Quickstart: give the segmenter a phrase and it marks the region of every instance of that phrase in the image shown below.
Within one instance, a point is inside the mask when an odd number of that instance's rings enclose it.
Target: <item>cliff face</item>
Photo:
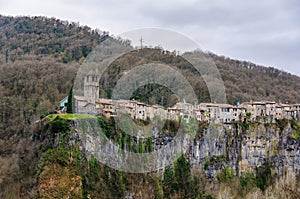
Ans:
[[[277,177],[284,176],[288,174],[299,174],[300,170],[300,143],[298,138],[299,134],[299,123],[285,120],[280,120],[273,124],[259,123],[252,123],[248,122],[231,124],[216,124],[200,123],[199,128],[194,139],[185,139],[184,133],[190,134],[191,124],[185,124],[184,132],[180,134],[179,139],[176,135],[176,127],[172,128],[167,128],[159,132],[156,128],[153,128],[151,141],[147,138],[141,141],[133,137],[121,133],[120,137],[113,135],[118,133],[113,131],[111,137],[117,144],[117,148],[122,148],[126,150],[141,153],[145,153],[159,150],[163,147],[172,146],[164,149],[167,155],[158,153],[157,165],[166,165],[167,163],[165,156],[175,157],[174,153],[178,153],[180,150],[185,152],[189,159],[191,165],[203,168],[208,178],[213,180],[224,168],[230,168],[235,175],[241,175],[250,172],[257,173],[259,169],[266,168],[270,170],[273,177]],[[97,138],[90,136],[88,145],[84,146],[87,154],[91,154],[90,152],[95,150],[98,142]],[[124,161],[128,161],[129,157],[125,156]],[[111,128],[116,130],[116,125]]]
[[[257,168],[264,167],[270,167],[273,176],[279,176],[285,175],[293,173],[299,174],[300,158],[300,148],[299,141],[297,138],[299,131],[287,123],[279,125],[277,124],[263,124],[251,123],[251,124],[212,126],[203,129],[203,135],[192,144],[188,153],[192,165],[199,165],[204,168],[208,178],[215,177],[217,172],[219,172],[226,167],[230,167],[238,175],[248,172],[255,172]]]
[[[173,166],[165,168],[163,173],[157,172],[138,174],[132,174],[115,170],[100,163],[95,157],[91,156],[91,152],[99,142],[95,136],[87,136],[89,145],[83,145],[83,141],[80,128],[84,129],[92,135],[99,135],[93,130],[92,125],[99,121],[104,134],[114,142],[115,146],[133,152],[144,153],[160,149],[166,145],[176,142],[175,133],[177,123],[167,122],[169,127],[163,128],[163,133],[154,128],[151,143],[148,137],[143,142],[121,132],[113,121],[100,118],[89,120],[83,119],[81,125],[75,122],[78,116],[66,115],[54,116],[52,121],[47,121],[39,135],[45,149],[39,162],[38,195],[46,197],[50,194],[58,196],[73,196],[86,198],[90,195],[94,198],[125,198],[130,195],[145,198],[155,198],[159,196],[164,196],[168,193],[183,194],[182,190],[178,191],[178,187],[173,184],[176,174],[176,166],[178,162],[174,164],[175,171],[172,175]],[[242,178],[234,178],[235,174],[241,176],[248,173],[253,173],[268,179],[279,179],[283,177],[290,180],[289,186],[285,181],[283,185],[298,194],[296,177],[299,172],[300,159],[299,152],[299,124],[286,121],[279,121],[275,124],[244,123],[225,125],[210,125],[206,123],[200,123],[194,139],[186,140],[182,143],[187,145],[186,156],[190,162],[185,164],[184,173],[189,173],[190,168],[195,178],[201,179],[200,183],[187,176],[182,179],[177,177],[178,182],[185,181],[188,186],[187,191],[194,185],[195,190],[217,197],[217,194],[222,194],[222,182],[231,183]],[[265,179],[250,176],[250,180],[258,184],[239,188],[236,184],[231,193],[237,193],[237,198],[241,197],[258,187],[263,191],[272,183]],[[158,165],[165,165],[165,158],[157,158]],[[188,122],[186,130],[191,128],[192,124]],[[281,193],[281,188],[277,189],[277,193]],[[206,187],[213,186],[212,190]],[[171,183],[166,179],[171,178]],[[183,133],[190,133],[188,130]],[[117,155],[112,151],[112,155]],[[289,188],[294,185],[294,189]],[[219,183],[215,183],[218,179]]]

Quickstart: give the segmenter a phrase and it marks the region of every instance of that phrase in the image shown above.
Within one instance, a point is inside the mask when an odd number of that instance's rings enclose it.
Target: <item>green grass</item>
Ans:
[[[61,118],[65,119],[66,120],[70,120],[85,119],[97,118],[100,116],[96,116],[85,114],[70,114],[66,113],[68,114],[53,114],[46,116],[46,118],[52,121],[53,120],[58,116]]]

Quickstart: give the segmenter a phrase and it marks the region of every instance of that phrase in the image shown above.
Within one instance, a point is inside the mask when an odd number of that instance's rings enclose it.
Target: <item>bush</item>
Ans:
[[[257,184],[255,175],[251,172],[248,172],[244,174],[239,177],[239,189],[240,195],[245,195],[254,188],[258,186],[255,185]]]
[[[70,153],[67,149],[60,147],[58,148],[50,149],[43,153],[43,157],[44,161],[46,164],[53,163],[58,164],[62,166],[67,166],[69,163],[69,153]]]
[[[233,179],[234,176],[233,171],[230,167],[225,167],[221,172],[217,173],[217,178],[220,183],[224,182],[226,183],[230,181],[232,179]]]
[[[64,134],[68,131],[70,127],[69,126],[69,122],[66,120],[58,116],[51,122],[51,126],[50,129],[52,133],[60,133]]]
[[[262,190],[263,191],[265,191],[268,186],[273,184],[273,180],[271,173],[271,168],[268,162],[267,162],[265,166],[263,167],[256,168],[256,186]]]

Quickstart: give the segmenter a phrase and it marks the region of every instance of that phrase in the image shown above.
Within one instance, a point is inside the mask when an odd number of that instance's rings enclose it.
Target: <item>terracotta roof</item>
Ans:
[[[136,100],[136,104],[140,105],[149,106],[149,105],[141,102],[137,102]]]
[[[196,108],[192,110],[196,111],[206,111],[204,109],[200,108]]]
[[[276,104],[276,102],[274,101],[254,101],[252,102],[245,102],[241,104],[243,105],[244,104],[257,105],[261,105],[272,104]]]
[[[203,105],[209,107],[218,107],[218,105],[217,104],[209,103],[200,103],[200,105]]]
[[[185,110],[183,108],[177,107],[169,107],[166,109],[171,110]]]
[[[266,105],[266,102],[261,101],[257,101],[255,102],[244,102],[243,104],[257,105]]]
[[[102,98],[97,101],[98,102],[104,104],[108,104],[112,105],[113,103],[111,99],[108,99]]]
[[[292,107],[294,105],[290,104],[279,104],[280,106],[285,107]]]
[[[234,106],[229,104],[217,104],[219,107],[224,108],[234,108]]]

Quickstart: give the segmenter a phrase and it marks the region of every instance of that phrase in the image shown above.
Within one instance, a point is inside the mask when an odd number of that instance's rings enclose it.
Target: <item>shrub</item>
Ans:
[[[65,134],[69,129],[69,122],[66,120],[58,116],[51,122],[51,126],[50,129],[52,133],[60,133]]]
[[[217,178],[220,183],[222,182],[226,182],[224,183],[231,181],[229,180],[233,179],[234,176],[232,168],[228,167],[225,167],[221,172],[217,173]]]

